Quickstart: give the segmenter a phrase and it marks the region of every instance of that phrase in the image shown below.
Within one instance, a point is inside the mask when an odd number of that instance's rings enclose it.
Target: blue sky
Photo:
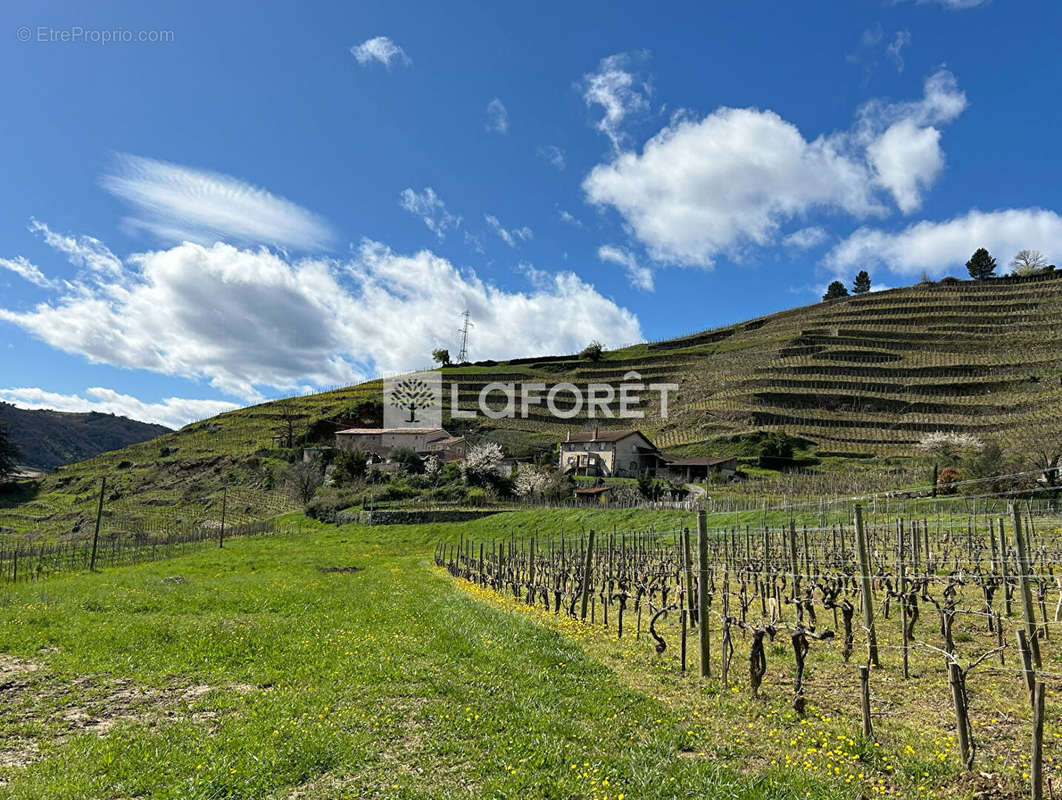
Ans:
[[[1003,266],[1024,246],[1062,259],[1062,161],[1058,158],[1061,4],[1037,0],[842,1],[672,3],[660,12],[625,3],[260,3],[252,9],[224,3],[6,3],[0,11],[0,152],[0,398],[25,406],[107,410],[173,425],[249,402],[427,365],[436,345],[456,351],[459,314],[470,308],[474,360],[576,350],[595,337],[610,346],[677,335],[816,301],[829,281],[868,268],[878,288],[957,273],[974,248],[987,245]]]

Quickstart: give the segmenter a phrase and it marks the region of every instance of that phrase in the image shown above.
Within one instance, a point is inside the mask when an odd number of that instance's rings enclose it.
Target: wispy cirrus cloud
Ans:
[[[55,288],[60,284],[56,281],[47,278],[39,268],[24,257],[18,256],[12,259],[0,258],[0,269],[6,269],[18,275],[25,280],[42,288]]]
[[[220,240],[230,240],[244,244],[262,244],[306,250],[328,249],[336,238],[331,227],[319,216],[292,202],[232,176],[123,153],[117,157],[115,168],[101,178],[101,186],[130,205],[135,213],[125,221],[133,229],[148,231],[163,242],[189,241],[207,244]]]
[[[46,224],[32,218],[29,230],[40,235],[48,246],[64,254],[72,264],[101,275],[119,275],[122,271],[122,262],[111,250],[98,239],[87,235],[75,236],[68,234],[61,234],[51,230]]]
[[[598,250],[598,256],[601,261],[618,265],[624,267],[628,278],[633,286],[642,290],[650,292],[654,290],[654,280],[652,270],[643,265],[639,264],[635,256],[627,249],[612,245],[601,245]]]
[[[617,153],[626,139],[622,124],[628,117],[647,111],[652,90],[651,83],[636,72],[636,61],[648,58],[648,51],[633,54],[620,52],[602,59],[595,71],[584,75],[578,86],[582,91],[584,101],[588,107],[599,106],[604,113],[596,125],[597,129],[608,137]]]
[[[503,134],[507,133],[509,129],[509,118],[507,109],[503,103],[499,98],[495,97],[488,104],[486,110],[486,120],[485,127],[488,132]]]
[[[425,224],[440,240],[444,239],[448,229],[460,226],[462,220],[460,216],[454,215],[447,210],[445,203],[435,192],[432,187],[426,187],[419,193],[410,188],[406,188],[400,193],[399,204],[406,211],[422,219]]]
[[[382,64],[389,70],[393,61],[407,66],[412,66],[412,61],[403,49],[386,36],[376,36],[350,48],[351,53],[360,65],[365,66],[369,65],[374,61]]]
[[[511,247],[516,247],[519,242],[530,240],[533,236],[533,232],[529,227],[525,226],[519,228],[507,229],[500,222],[496,216],[486,214],[485,219],[488,224],[505,243]]]
[[[564,170],[566,166],[566,154],[563,148],[553,145],[545,145],[537,147],[537,153],[539,157],[544,159],[558,170]]]

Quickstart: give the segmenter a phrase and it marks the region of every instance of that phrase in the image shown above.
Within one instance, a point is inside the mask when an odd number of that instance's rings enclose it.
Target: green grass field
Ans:
[[[495,536],[528,530],[573,532],[584,526],[663,529],[691,522],[686,514],[674,513],[561,511],[502,515],[457,525],[336,528],[292,518],[292,534],[237,540],[169,561],[0,589],[0,798],[352,798],[373,797],[612,798],[855,798],[873,794],[970,796],[979,784],[953,781],[959,765],[945,730],[900,715],[883,729],[881,747],[859,740],[856,707],[833,698],[821,708],[812,694],[808,721],[794,719],[783,692],[771,691],[762,703],[680,673],[654,656],[647,640],[617,642],[598,630],[523,607],[452,579],[430,562],[433,543],[464,535]]]

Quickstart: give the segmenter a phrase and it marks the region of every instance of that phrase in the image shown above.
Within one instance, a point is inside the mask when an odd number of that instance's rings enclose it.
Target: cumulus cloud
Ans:
[[[798,249],[809,249],[820,245],[826,241],[829,235],[823,228],[817,226],[813,226],[798,230],[786,236],[782,241],[785,246]]]
[[[34,387],[0,388],[0,399],[25,409],[51,409],[60,411],[109,413],[176,429],[195,421],[238,408],[239,404],[218,400],[169,397],[153,404],[103,387],[90,387],[85,390],[84,395],[55,393]]]
[[[533,236],[533,232],[529,227],[525,226],[519,228],[507,229],[501,224],[497,217],[487,214],[484,219],[503,241],[511,247],[516,247],[518,242],[530,240]]]
[[[897,273],[912,275],[925,271],[937,276],[951,269],[964,269],[964,265],[976,248],[987,247],[1002,264],[1022,248],[1037,249],[1056,261],[1062,254],[1062,217],[1052,211],[1034,208],[1001,210],[990,212],[972,211],[944,222],[922,221],[896,233],[863,227],[859,229],[831,250],[826,259],[826,264],[834,269],[881,265]]]
[[[20,276],[25,280],[42,288],[55,288],[59,283],[46,277],[37,266],[20,255],[12,259],[0,258],[0,269],[6,269]]]
[[[624,267],[628,278],[634,287],[647,291],[653,291],[654,287],[653,273],[649,268],[639,264],[633,253],[626,249],[612,245],[602,245],[598,250],[598,256],[600,260]]]
[[[610,162],[597,165],[583,181],[583,190],[592,204],[613,207],[655,260],[709,267],[720,253],[738,253],[743,247],[772,244],[782,223],[817,210],[863,218],[888,213],[882,195],[890,195],[904,213],[919,207],[922,193],[938,175],[943,163],[936,126],[952,120],[965,108],[966,101],[951,74],[943,70],[927,78],[922,99],[904,103],[870,102],[858,110],[853,127],[808,141],[795,126],[770,110],[720,108],[700,120],[680,116],[647,141],[640,152],[622,152]]]
[[[221,239],[247,244],[264,244],[308,250],[326,248],[334,241],[334,234],[328,224],[315,214],[283,198],[231,176],[126,154],[118,156],[116,168],[101,178],[102,187],[132,205],[135,214],[125,222],[132,228],[146,230],[162,241],[170,243],[187,241],[209,244]]]
[[[507,109],[499,98],[493,98],[488,104],[486,110],[486,131],[503,134],[507,133],[509,128],[509,121]]]
[[[446,231],[450,228],[460,226],[462,217],[454,215],[447,210],[444,202],[438,196],[431,187],[425,187],[424,191],[417,193],[411,188],[407,188],[402,191],[399,198],[399,203],[402,208],[415,216],[420,217],[427,227],[441,240],[445,238]]]
[[[638,76],[634,70],[635,57],[627,53],[618,53],[601,60],[596,71],[584,75],[579,85],[587,107],[600,106],[604,114],[595,127],[609,138],[615,150],[619,151],[626,137],[622,129],[623,122],[631,116],[648,110],[651,87],[648,81]],[[647,54],[638,52],[637,58],[645,58]]]
[[[367,240],[349,260],[310,258],[292,260],[264,249],[241,249],[221,242],[208,247],[193,242],[130,257],[122,274],[103,283],[72,282],[58,298],[24,313],[0,308],[0,319],[15,324],[52,346],[99,363],[209,381],[216,389],[247,400],[260,400],[263,389],[294,392],[307,384],[322,386],[355,383],[379,371],[393,372],[424,367],[433,348],[453,344],[445,337],[454,327],[455,309],[470,308],[476,325],[475,351],[481,356],[500,359],[535,353],[571,352],[594,338],[615,344],[637,340],[641,334],[637,318],[571,273],[560,273],[531,293],[507,292],[427,251],[405,256]]]
[[[559,170],[564,170],[566,165],[566,154],[563,149],[554,145],[546,145],[537,147],[537,154]]]
[[[386,36],[378,36],[369,39],[360,44],[351,47],[350,51],[360,65],[366,66],[375,61],[383,64],[389,70],[393,61],[409,66],[413,63],[403,49]]]

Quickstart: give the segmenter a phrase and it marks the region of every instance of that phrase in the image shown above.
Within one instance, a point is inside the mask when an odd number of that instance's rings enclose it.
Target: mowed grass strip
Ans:
[[[686,727],[676,712],[626,686],[570,638],[468,596],[431,568],[425,553],[433,529],[393,531],[402,542],[387,543],[387,531],[307,525],[294,535],[229,541],[223,551],[209,550],[165,562],[5,589],[0,596],[0,651],[4,665],[0,727],[0,798],[325,798],[392,797],[602,798],[847,796],[806,776],[767,771],[752,776],[710,760],[684,758]]]

